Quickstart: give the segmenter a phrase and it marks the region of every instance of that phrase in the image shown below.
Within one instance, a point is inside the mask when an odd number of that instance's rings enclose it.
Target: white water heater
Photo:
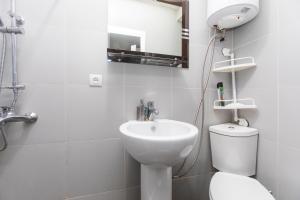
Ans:
[[[216,26],[220,29],[229,29],[237,27],[242,25],[246,23],[255,18],[255,17],[259,12],[259,0],[207,0],[207,17],[208,25],[212,27]]]

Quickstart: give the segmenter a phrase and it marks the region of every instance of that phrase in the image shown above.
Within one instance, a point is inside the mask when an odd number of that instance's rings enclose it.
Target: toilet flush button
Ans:
[[[92,87],[102,87],[102,85],[103,79],[101,74],[89,74],[89,85]]]

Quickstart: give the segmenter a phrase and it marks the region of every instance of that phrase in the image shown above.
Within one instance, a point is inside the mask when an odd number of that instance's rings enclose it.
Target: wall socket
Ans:
[[[102,87],[103,80],[102,75],[103,74],[89,74],[89,85],[92,87]]]

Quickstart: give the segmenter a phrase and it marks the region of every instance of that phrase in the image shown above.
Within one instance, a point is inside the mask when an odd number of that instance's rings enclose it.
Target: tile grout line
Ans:
[[[279,180],[279,145],[280,123],[280,85],[279,81],[280,77],[279,72],[279,62],[280,51],[279,46],[280,46],[278,38],[279,36],[279,29],[278,25],[279,13],[278,0],[275,1],[276,7],[276,21],[275,30],[276,30],[275,34],[275,38],[277,38],[276,43],[276,79],[277,79],[276,83],[277,103],[277,117],[276,122],[277,120],[276,131],[276,141],[275,164],[275,170],[276,178],[275,176],[276,184],[275,184],[277,196],[278,197],[280,196],[279,185],[280,185]]]
[[[235,51],[245,47],[251,44],[263,39],[271,36],[275,34],[273,32],[269,32],[271,33],[268,33],[254,39],[244,43],[244,44],[238,46],[233,48],[233,51]]]

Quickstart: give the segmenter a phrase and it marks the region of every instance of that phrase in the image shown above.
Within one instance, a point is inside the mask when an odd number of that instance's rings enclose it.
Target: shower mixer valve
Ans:
[[[24,34],[25,32],[24,28],[20,27],[23,26],[25,24],[25,20],[22,16],[16,15],[12,13],[9,13],[10,17],[15,18],[12,20],[15,20],[15,26],[4,26],[4,22],[3,22],[0,17],[0,33],[11,33],[20,34]]]

